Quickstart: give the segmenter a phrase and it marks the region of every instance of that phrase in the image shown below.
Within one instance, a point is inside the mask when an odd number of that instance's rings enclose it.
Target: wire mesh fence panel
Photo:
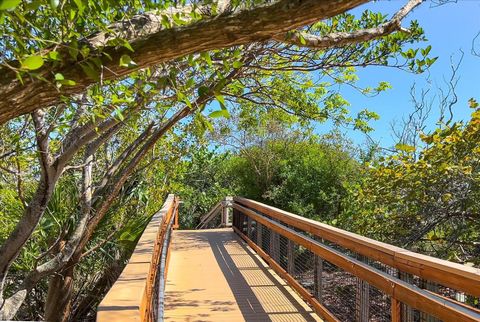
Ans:
[[[222,220],[220,216],[215,216],[215,217],[211,219],[204,225],[203,229],[212,229],[217,228],[221,226]]]
[[[314,267],[315,255],[310,251],[304,247],[299,245],[294,244],[294,260],[293,275],[298,282],[313,295],[314,293]]]
[[[356,277],[349,273],[344,271],[336,266],[325,260],[322,260],[322,281],[321,298],[320,302],[341,321],[352,321],[356,315],[356,303],[357,281]]]
[[[391,297],[369,284],[368,289],[369,294],[368,295],[369,299],[368,304],[368,321],[377,322],[391,321]]]
[[[264,252],[270,255],[270,229],[264,225],[261,225],[261,233],[260,246]]]
[[[279,255],[280,255],[278,263],[283,269],[289,273],[291,273],[289,270],[289,262],[294,260],[293,259],[292,251],[290,248],[290,243],[289,239],[283,236],[279,235]]]

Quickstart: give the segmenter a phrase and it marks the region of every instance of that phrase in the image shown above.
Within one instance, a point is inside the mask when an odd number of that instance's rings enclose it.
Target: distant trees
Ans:
[[[345,186],[356,178],[359,164],[355,159],[356,150],[351,145],[337,130],[325,135],[315,135],[313,124],[310,118],[289,113],[280,109],[273,109],[266,107],[253,109],[252,105],[246,104],[233,111],[231,119],[217,121],[213,138],[214,142],[222,144],[231,154],[225,163],[224,170],[235,193],[244,196],[268,203],[300,215],[328,222],[334,220],[342,211],[342,201],[347,192]],[[342,117],[342,113],[336,114],[332,111],[331,118]]]

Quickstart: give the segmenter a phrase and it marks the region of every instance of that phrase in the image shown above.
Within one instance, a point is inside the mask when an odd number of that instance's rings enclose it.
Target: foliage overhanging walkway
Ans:
[[[480,295],[480,270],[416,253],[354,234],[247,199],[237,197],[222,204],[232,210],[233,228],[181,231],[171,231],[177,227],[179,199],[170,194],[162,210],[155,215],[145,231],[123,273],[99,306],[97,321],[315,321],[322,319],[329,321],[390,321],[399,322],[430,321],[480,321],[479,299]],[[213,225],[228,226],[230,211],[221,211],[223,218]]]

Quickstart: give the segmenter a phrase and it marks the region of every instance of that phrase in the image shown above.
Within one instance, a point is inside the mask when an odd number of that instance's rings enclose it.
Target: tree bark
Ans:
[[[71,301],[73,290],[73,284],[74,280],[73,276],[74,272],[74,265],[67,265],[67,267],[62,271],[52,276],[49,282],[47,298],[45,306],[45,320],[48,321],[63,322],[67,321],[71,311]]]
[[[107,47],[102,50],[103,54],[99,54],[99,50],[92,50],[91,57],[96,57],[102,60],[102,76],[103,80],[120,78],[136,70],[141,69],[184,56],[188,54],[267,40],[294,29],[337,15],[369,1],[367,0],[281,0],[273,3],[246,10],[223,14],[195,22],[185,26],[164,29],[148,26],[154,32],[135,39],[129,39],[134,53],[123,47]],[[13,118],[33,111],[39,108],[46,107],[59,103],[62,95],[66,96],[82,93],[86,87],[99,81],[87,77],[80,66],[80,62],[64,60],[59,68],[47,63],[37,71],[51,83],[33,78],[24,78],[22,85],[13,71],[4,69],[0,75],[0,125]],[[60,92],[54,85],[54,73],[62,73],[65,78],[75,82],[75,86],[63,86]],[[133,68],[119,67],[119,58],[127,53],[137,65]],[[151,14],[146,14],[142,17],[148,21],[140,26],[138,32],[148,23],[152,24]],[[86,44],[90,46],[89,40],[94,41],[98,35],[85,39]],[[136,26],[140,17],[135,17],[136,21]],[[129,25],[127,20],[123,25]]]

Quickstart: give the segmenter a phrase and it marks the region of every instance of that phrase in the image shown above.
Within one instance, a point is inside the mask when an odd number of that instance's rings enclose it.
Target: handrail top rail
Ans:
[[[366,237],[304,217],[249,199],[241,197],[234,197],[235,202],[249,207],[281,221],[284,223],[335,243],[341,246],[352,250],[362,254],[362,255],[376,259],[380,257],[385,260],[385,255],[389,256],[391,260],[386,264],[396,267],[399,260],[403,269],[408,267],[422,270],[429,269],[439,270],[448,273],[454,274],[471,280],[478,285],[480,281],[480,269],[456,263],[411,251]],[[343,238],[347,243],[342,241]]]

